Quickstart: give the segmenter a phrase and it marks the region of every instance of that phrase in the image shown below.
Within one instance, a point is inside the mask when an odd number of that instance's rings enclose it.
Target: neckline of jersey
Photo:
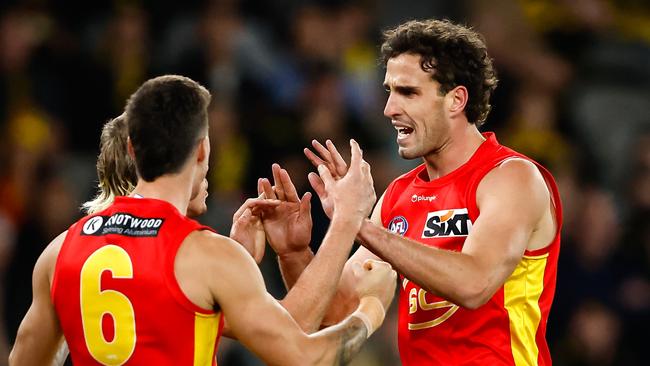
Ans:
[[[163,208],[169,209],[180,214],[176,207],[170,203],[164,200],[154,198],[144,197],[140,195],[140,197],[121,196],[115,197],[114,205],[115,204],[138,205],[144,202],[149,202],[154,204]]]
[[[441,177],[428,181],[423,179],[422,175],[426,174],[426,164],[422,163],[415,174],[414,183],[417,186],[432,187],[446,185],[451,181],[468,172],[480,162],[485,156],[484,152],[499,145],[496,136],[493,132],[485,132],[481,134],[486,138],[468,160],[463,164],[451,172]]]

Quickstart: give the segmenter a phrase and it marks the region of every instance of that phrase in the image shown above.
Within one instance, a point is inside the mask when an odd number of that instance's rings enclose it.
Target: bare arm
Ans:
[[[342,272],[340,281],[336,293],[324,318],[322,324],[327,325],[335,324],[343,319],[353,312],[359,302],[359,298],[355,291],[356,281],[352,269],[354,263],[362,263],[369,259],[376,260],[381,259],[364,247],[359,247],[355,253],[348,259]],[[378,201],[369,221],[381,227],[381,208],[383,200],[383,194]],[[388,287],[392,284],[387,283],[384,286]]]
[[[372,309],[372,301],[366,304],[367,308],[358,310],[365,315],[353,315],[337,326],[309,336],[303,332],[285,309],[266,292],[260,272],[253,261],[238,244],[229,239],[209,233],[202,233],[194,236],[200,239],[183,245],[182,249],[186,260],[192,260],[195,277],[210,289],[214,301],[222,310],[234,335],[245,345],[262,358],[265,363],[272,365],[333,365],[346,363],[365,340],[369,330],[361,319],[365,316],[373,319],[373,329],[382,321],[377,317],[379,305]]]
[[[463,307],[476,308],[484,304],[505,281],[520,260],[536,227],[549,208],[549,194],[541,174],[532,163],[517,159],[506,162],[488,173],[477,188],[477,203],[481,213],[474,224],[461,252],[455,252],[437,249],[394,234],[368,221],[365,222],[360,233],[364,245],[377,255],[390,263],[402,274],[428,291],[435,293]]]
[[[330,304],[335,295],[341,274],[355,238],[360,226],[356,222],[344,217],[335,217],[332,221],[318,253],[304,270],[294,285],[280,302],[289,312],[306,332],[311,333],[319,328]]]
[[[52,363],[58,348],[63,340],[63,336],[54,307],[51,301],[50,292],[51,279],[57,256],[66,233],[64,232],[51,242],[38,259],[34,269],[32,282],[33,290],[33,301],[18,330],[16,341],[9,357],[9,365],[46,365]]]
[[[355,140],[351,142],[351,159],[349,172],[344,179],[334,180],[326,166],[318,167],[324,183],[330,193],[333,205],[336,209],[329,228],[318,252],[302,273],[281,303],[301,326],[307,332],[315,331],[320,325],[327,309],[336,291],[340,276],[349,254],[362,221],[369,213],[376,199],[369,166],[362,158],[362,152]],[[267,197],[277,194],[279,199],[298,202],[298,197],[286,171],[274,165],[275,190],[271,190],[270,185],[264,184],[264,192]],[[270,239],[275,235],[269,235]]]
[[[310,249],[307,241],[306,245],[290,247],[280,247],[281,251],[274,247],[278,256],[279,266],[287,289],[291,289],[302,273],[314,257],[313,253]],[[304,153],[314,166],[325,165],[334,178],[338,180],[346,174],[348,169],[347,164],[331,141],[327,140],[325,145],[320,144],[317,140],[312,140],[313,148],[325,159],[322,159],[308,148],[304,148]],[[310,173],[308,176],[310,183],[318,195],[326,215],[331,219],[334,212],[334,204],[318,174]]]

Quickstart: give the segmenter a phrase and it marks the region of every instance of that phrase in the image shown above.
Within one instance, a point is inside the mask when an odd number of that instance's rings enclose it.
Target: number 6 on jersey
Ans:
[[[133,279],[133,270],[131,258],[125,250],[115,245],[110,244],[100,248],[89,256],[82,267],[80,283],[80,298],[83,332],[87,347],[93,358],[104,365],[123,365],[132,355],[136,344],[135,317],[132,303],[123,293],[108,289],[102,291],[101,280],[102,273],[107,270],[111,272],[113,278]],[[102,330],[102,320],[105,315],[109,315],[112,319],[114,326],[114,336],[112,340],[107,340]]]

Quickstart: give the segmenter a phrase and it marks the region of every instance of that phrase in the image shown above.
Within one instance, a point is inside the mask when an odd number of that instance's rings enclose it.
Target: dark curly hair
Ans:
[[[385,66],[388,60],[405,53],[421,55],[420,65],[423,71],[431,73],[432,79],[440,83],[440,93],[444,95],[455,87],[461,85],[466,87],[468,91],[468,101],[465,109],[465,113],[469,122],[481,126],[485,121],[491,108],[490,97],[497,85],[496,73],[482,36],[467,27],[455,24],[447,20],[412,20],[384,32],[383,37],[384,41],[381,47],[382,61]]]

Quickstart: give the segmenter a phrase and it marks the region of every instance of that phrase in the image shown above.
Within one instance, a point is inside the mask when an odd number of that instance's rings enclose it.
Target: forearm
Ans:
[[[306,247],[305,249],[299,252],[292,252],[278,255],[278,262],[281,274],[285,285],[288,291],[291,290],[305,269],[311,262],[314,257],[313,253],[309,247]]]
[[[326,326],[338,323],[352,313],[358,304],[358,298],[354,290],[354,283],[350,283],[349,279],[341,278],[335,293],[328,309],[323,317],[322,325]],[[284,282],[288,290],[291,290],[302,273],[307,267],[314,257],[313,252],[307,248],[306,250],[277,257]],[[284,299],[283,303],[288,299]]]
[[[383,322],[385,315],[385,311],[378,298],[367,297],[361,300],[357,310],[341,322],[334,326],[325,329],[311,336],[313,341],[317,343],[317,346],[312,348],[319,350],[321,354],[316,365],[343,365],[348,364],[351,360],[359,351],[361,347],[370,336]]]
[[[9,356],[9,365],[54,365],[55,347],[48,347],[40,342],[37,334],[35,333],[28,335],[23,334],[19,331],[13,348]]]
[[[340,280],[342,271],[351,249],[356,232],[358,232],[359,224],[346,218],[333,218],[329,229],[317,254],[305,269],[287,295],[281,302],[305,332],[310,333],[318,329],[327,310],[337,290]]]
[[[401,274],[427,291],[440,296],[458,305],[471,308],[477,307],[482,300],[489,280],[478,267],[474,258],[463,253],[444,250],[428,246],[422,244],[394,234],[383,228],[365,219],[358,237],[361,241],[362,245],[384,260],[388,262]]]

